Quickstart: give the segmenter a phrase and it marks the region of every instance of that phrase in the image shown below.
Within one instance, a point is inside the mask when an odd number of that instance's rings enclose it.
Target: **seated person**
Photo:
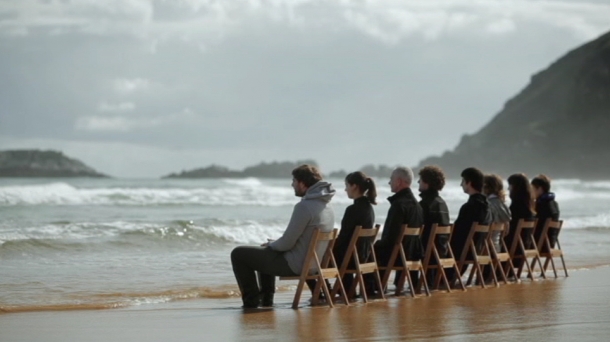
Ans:
[[[544,226],[547,219],[551,219],[558,222],[560,214],[559,206],[555,200],[555,193],[550,192],[551,186],[551,180],[545,175],[541,174],[530,181],[536,198],[535,207],[537,222],[536,228],[534,234],[535,243],[538,243]],[[557,229],[550,229],[547,233],[551,247],[555,247],[558,232]],[[546,247],[542,250],[546,252]]]
[[[489,175],[485,175],[484,178],[483,193],[487,198],[492,218],[492,223],[507,223],[510,221],[511,217],[510,209],[505,205],[505,193],[503,189],[503,181],[498,175],[493,174]],[[491,239],[497,252],[502,252],[502,246],[500,240],[501,236],[501,232],[497,231],[492,233]],[[484,265],[484,277],[487,283],[492,280],[492,265]]]
[[[401,227],[406,224],[410,227],[421,227],[423,224],[423,211],[412,191],[411,186],[414,175],[412,170],[407,167],[397,167],[392,173],[390,178],[389,185],[394,195],[388,198],[390,205],[383,229],[381,239],[375,243],[374,248],[377,259],[378,265],[383,266],[387,266],[393,249],[395,244],[400,237]],[[421,241],[420,237],[411,237],[406,239],[402,242],[406,255],[407,260],[421,260],[423,256]],[[371,294],[374,287],[373,279],[368,273],[367,282],[367,290]],[[412,271],[411,275],[414,283],[418,283],[418,271]],[[394,284],[396,285],[398,280],[402,276],[400,272],[397,272]],[[382,279],[385,275],[381,274]]]
[[[446,203],[439,194],[445,184],[445,176],[442,170],[436,166],[426,166],[419,171],[419,188],[421,200],[419,203],[422,208],[424,224],[424,229],[421,237],[424,254],[428,253],[427,248],[433,224],[441,226],[448,226],[450,223],[449,211]],[[435,244],[441,258],[448,257],[449,236],[438,235]],[[434,283],[434,279],[436,275],[436,270],[430,270],[427,276],[428,284],[431,288]],[[431,264],[436,264],[436,259],[432,256],[430,260]]]
[[[508,178],[509,190],[509,194],[511,201],[510,205],[511,217],[510,225],[508,234],[505,237],[505,241],[507,248],[511,249],[512,244],[515,239],[515,235],[518,224],[521,219],[528,221],[531,221],[535,219],[535,214],[534,209],[535,207],[533,191],[528,179],[524,174],[513,174]],[[531,232],[523,229],[521,233],[525,247],[530,246],[532,242],[529,237]],[[517,259],[512,261],[515,267],[521,267],[523,259]]]
[[[275,289],[275,276],[295,276],[301,274],[302,268],[311,265],[303,265],[308,251],[314,229],[318,228],[323,232],[331,232],[334,228],[334,212],[329,203],[335,193],[330,183],[323,181],[320,173],[315,166],[303,165],[292,170],[293,181],[292,186],[296,196],[302,198],[294,207],[290,221],[281,238],[264,244],[260,247],[246,246],[236,247],[231,254],[231,259],[233,271],[242,295],[243,308],[255,308],[261,305],[262,299],[262,306],[272,306]],[[318,253],[323,253],[326,246],[319,246]],[[257,280],[257,271],[259,276],[260,288]]]
[[[486,196],[481,193],[483,185],[484,175],[479,169],[471,167],[462,171],[461,175],[462,179],[461,184],[463,191],[469,195],[468,201],[462,206],[456,219],[450,244],[457,262],[459,260],[462,253],[466,247],[466,241],[473,224],[476,222],[483,225],[491,224],[491,215],[488,202]],[[446,275],[451,283],[457,280],[466,271],[467,265],[464,265],[457,276],[453,268],[446,270]],[[477,250],[483,242],[484,237],[474,237],[478,239],[476,243]]]

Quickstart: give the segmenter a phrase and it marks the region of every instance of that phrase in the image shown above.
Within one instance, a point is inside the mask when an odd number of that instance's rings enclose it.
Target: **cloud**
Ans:
[[[114,90],[118,93],[123,95],[132,93],[138,91],[147,89],[151,85],[151,81],[141,78],[128,79],[124,78],[121,78],[114,80],[113,84]]]
[[[598,32],[609,27],[610,4],[574,0],[570,1],[490,0],[481,1],[463,0],[407,0],[341,1],[299,0],[249,1],[245,2],[198,0],[84,0],[67,2],[59,1],[42,2],[33,0],[21,0],[0,4],[0,13],[12,14],[0,22],[0,32],[11,34],[36,29],[48,32],[59,27],[64,30],[52,32],[75,32],[83,34],[108,35],[124,34],[148,40],[153,47],[160,41],[174,40],[187,41],[200,45],[204,42],[212,43],[246,29],[245,23],[255,21],[283,23],[293,27],[313,29],[323,27],[341,30],[355,30],[387,44],[395,44],[401,39],[417,34],[427,39],[431,39],[461,31],[484,31],[494,34],[503,34],[513,31],[523,22],[538,23],[563,28],[584,39],[590,39]]]
[[[77,130],[94,131],[102,131],[127,132],[131,130],[136,123],[132,120],[122,117],[112,117],[90,116],[85,116],[87,117],[82,117],[77,120],[75,127]]]
[[[183,110],[165,115],[148,116],[132,117],[134,116],[127,117],[118,115],[110,116],[96,116],[96,115],[80,117],[76,120],[74,127],[76,130],[96,132],[129,132],[137,130],[142,130],[153,127],[177,125],[186,125],[198,119],[195,113],[190,108],[184,108]],[[116,105],[107,105],[105,112],[122,112],[121,106],[131,108],[132,103],[123,103]]]
[[[124,102],[113,104],[104,101],[98,105],[98,111],[101,112],[128,112],[133,111],[136,107],[134,103],[130,102]]]

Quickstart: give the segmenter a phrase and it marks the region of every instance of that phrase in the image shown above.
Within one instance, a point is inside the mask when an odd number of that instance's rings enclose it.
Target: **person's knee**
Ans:
[[[234,248],[231,253],[231,259],[232,263],[235,263],[235,261],[240,260],[243,254],[244,248],[243,246],[239,246],[235,248]]]

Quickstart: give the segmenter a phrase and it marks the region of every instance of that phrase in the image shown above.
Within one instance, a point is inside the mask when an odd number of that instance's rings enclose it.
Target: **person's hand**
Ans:
[[[262,244],[261,243],[261,247],[267,247],[270,243],[274,241],[273,239],[267,239],[267,242],[266,242]]]

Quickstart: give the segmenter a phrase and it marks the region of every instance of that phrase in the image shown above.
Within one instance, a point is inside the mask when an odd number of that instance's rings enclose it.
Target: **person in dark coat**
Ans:
[[[531,221],[535,219],[535,207],[533,191],[528,179],[524,174],[513,174],[508,178],[509,190],[509,194],[511,201],[510,207],[511,217],[509,231],[505,238],[506,247],[510,249],[515,238],[516,229],[520,220],[523,219],[527,221]],[[529,237],[532,232],[525,229],[521,232],[525,247],[532,243]],[[519,259],[517,260],[513,260],[513,265],[517,267],[521,266],[523,260]]]
[[[439,194],[445,184],[445,176],[442,169],[437,166],[426,166],[419,171],[419,188],[421,200],[419,203],[422,208],[424,223],[424,229],[421,237],[424,255],[432,251],[427,251],[430,236],[433,225],[446,226],[450,225],[450,218],[447,204]],[[449,236],[440,235],[436,239],[435,244],[441,258],[448,257]],[[428,284],[431,288],[434,283],[434,278],[436,275],[436,270],[430,270],[427,275]],[[436,259],[431,255],[430,264],[436,264]]]
[[[483,185],[484,175],[479,169],[471,167],[462,171],[461,175],[462,179],[461,184],[463,191],[469,195],[468,201],[461,207],[457,218],[454,224],[453,233],[450,244],[457,262],[466,247],[467,238],[472,227],[473,223],[477,222],[478,224],[487,225],[491,223],[491,213],[486,196],[481,193]],[[450,282],[456,281],[458,276],[461,277],[466,270],[467,265],[460,270],[460,274],[456,275],[454,269],[449,269],[445,272]],[[481,235],[475,237],[475,244],[477,249],[483,244],[486,237]]]
[[[555,200],[555,193],[550,192],[551,186],[551,180],[545,175],[541,174],[534,178],[531,182],[536,199],[535,203],[535,207],[537,222],[536,228],[534,233],[535,243],[539,241],[545,223],[549,218],[555,221],[559,221],[560,212],[558,204]],[[547,233],[551,247],[554,247],[556,243],[558,233],[557,229],[550,229]],[[542,251],[546,251],[546,247],[545,249]]]
[[[390,205],[387,217],[384,224],[381,239],[376,242],[374,246],[377,261],[380,266],[386,266],[389,261],[395,243],[400,238],[401,228],[405,224],[411,227],[421,227],[423,224],[423,211],[412,191],[411,186],[414,176],[413,171],[407,167],[398,167],[392,172],[389,184],[394,195],[388,198]],[[404,239],[403,244],[407,260],[421,260],[423,256],[423,250],[420,237],[418,236]],[[413,270],[412,275],[414,283],[418,282],[417,272]],[[394,284],[396,285],[402,274],[397,272]],[[371,284],[372,279],[369,275],[367,283]],[[374,287],[367,287],[367,292]]]
[[[346,253],[355,230],[357,226],[367,229],[373,228],[375,221],[375,213],[372,205],[376,204],[377,193],[375,184],[373,180],[362,172],[359,171],[348,174],[345,179],[345,190],[349,198],[354,200],[353,204],[347,207],[341,222],[341,229],[333,247],[333,254],[337,263],[337,268],[340,268],[344,260],[347,256]],[[357,251],[360,262],[365,263],[369,256],[369,251],[366,247],[366,241],[359,239],[357,246]],[[342,280],[345,290],[349,291],[354,280],[354,274],[345,274]],[[313,291],[316,284],[316,280],[308,280],[309,288]],[[353,269],[354,265],[352,260],[348,266],[349,269]]]

